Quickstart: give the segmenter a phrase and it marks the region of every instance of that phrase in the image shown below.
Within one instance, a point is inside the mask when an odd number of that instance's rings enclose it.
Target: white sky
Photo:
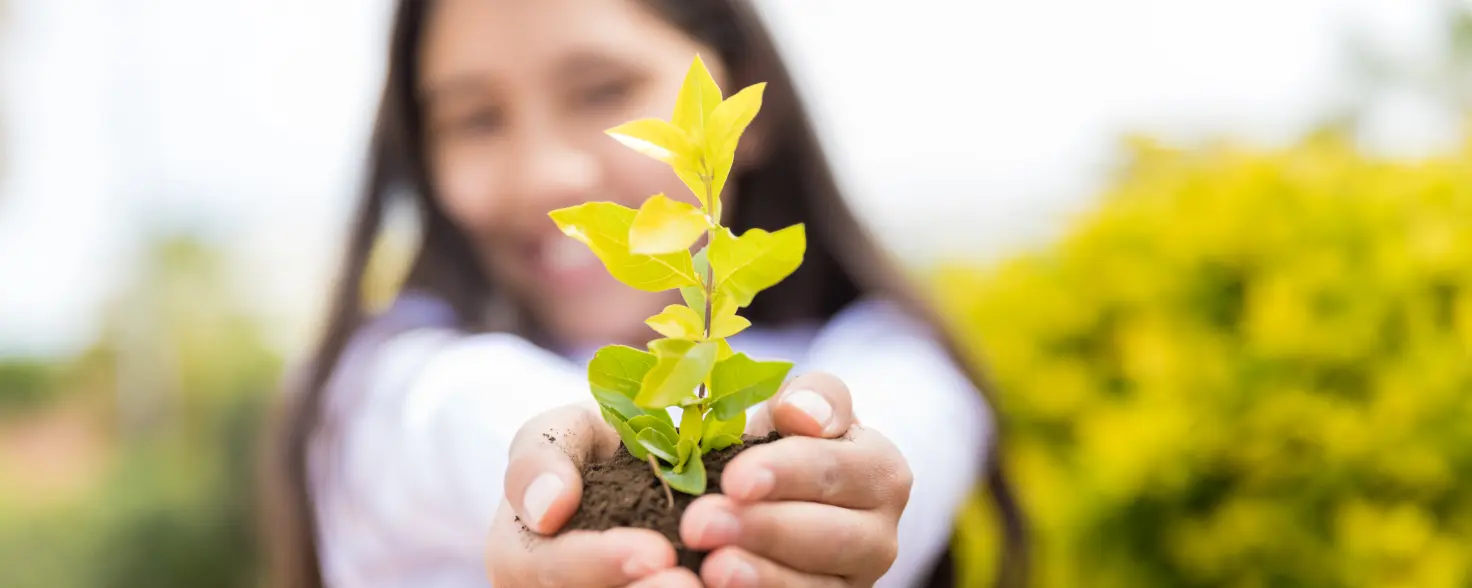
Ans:
[[[132,249],[149,226],[201,228],[236,252],[240,288],[291,337],[320,300],[352,197],[383,54],[386,0],[10,0],[0,90],[7,158],[0,176],[0,353],[53,353],[71,350],[92,337],[98,303],[127,276]],[[859,210],[896,251],[914,259],[950,251],[990,258],[1055,231],[1064,217],[1084,206],[1120,132],[1142,129],[1187,138],[1224,134],[1262,141],[1288,140],[1335,106],[1346,88],[1342,33],[1358,29],[1406,60],[1436,53],[1436,0],[911,0],[764,0]],[[1377,145],[1403,153],[1433,148],[1451,139],[1448,118],[1411,96],[1387,101],[1371,131]]]

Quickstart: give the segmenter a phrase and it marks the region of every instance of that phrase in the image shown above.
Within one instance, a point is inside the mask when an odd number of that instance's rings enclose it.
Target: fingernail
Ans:
[[[822,396],[810,390],[799,390],[788,395],[784,402],[795,407],[809,416],[826,431],[833,416],[833,410],[831,406]]]
[[[768,468],[757,468],[747,475],[737,480],[736,487],[731,489],[730,497],[744,501],[755,501],[766,497],[772,490],[775,484],[774,474]]]
[[[715,546],[729,544],[735,541],[739,532],[739,523],[733,515],[724,511],[711,513],[696,534],[700,545],[707,546]]]
[[[627,560],[623,566],[622,570],[627,578],[634,579],[642,578],[651,574],[656,571],[656,565],[647,558],[639,556],[634,556]]]
[[[756,573],[753,567],[743,559],[736,557],[731,557],[727,559],[726,569],[719,584],[723,588],[747,588],[756,586]]]
[[[542,520],[553,503],[565,488],[565,484],[561,478],[551,473],[544,473],[538,477],[528,486],[522,501],[526,516],[529,520],[529,527],[537,531],[542,531],[541,524]]]

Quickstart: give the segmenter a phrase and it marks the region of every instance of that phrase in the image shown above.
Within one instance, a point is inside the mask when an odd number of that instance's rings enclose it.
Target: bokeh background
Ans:
[[[776,29],[859,212],[935,297],[974,357],[993,373],[1008,441],[1004,456],[1035,532],[1035,586],[1426,587],[1472,585],[1472,132],[1472,2],[1449,0],[1079,0],[993,1],[766,0],[758,3]],[[385,0],[0,0],[0,587],[259,585],[253,461],[264,411],[315,332],[358,178],[390,14]],[[996,548],[990,509],[980,500],[963,515],[958,541],[963,581],[985,586]],[[388,296],[408,239],[391,235],[382,245],[374,296]]]

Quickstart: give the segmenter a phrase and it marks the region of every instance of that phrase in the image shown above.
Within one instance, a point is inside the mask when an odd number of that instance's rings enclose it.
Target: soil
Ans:
[[[672,542],[677,551],[678,564],[698,574],[706,553],[686,549],[679,535],[680,521],[684,511],[697,497],[674,491],[675,507],[669,508],[664,488],[652,472],[649,463],[635,458],[622,445],[609,461],[590,464],[583,468],[584,490],[579,508],[563,530],[605,530],[617,527],[629,527],[651,529],[659,532]],[[720,493],[723,468],[743,450],[780,439],[776,432],[763,437],[744,436],[742,444],[709,453],[703,458],[707,472],[707,493]]]

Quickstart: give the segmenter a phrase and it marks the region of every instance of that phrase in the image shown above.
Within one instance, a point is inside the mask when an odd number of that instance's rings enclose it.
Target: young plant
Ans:
[[[649,343],[647,351],[625,346],[606,346],[597,352],[588,367],[589,384],[605,420],[617,430],[626,449],[638,459],[649,461],[669,487],[694,496],[705,492],[706,478],[702,455],[741,443],[748,408],[773,396],[794,364],[783,361],[759,361],[734,351],[726,341],[752,324],[737,314],[759,292],[780,282],[800,267],[807,243],[801,223],[771,233],[754,228],[738,236],[721,224],[721,194],[731,170],[738,141],[760,109],[765,83],[751,85],[726,99],[697,54],[679,93],[671,120],[641,119],[612,128],[606,133],[627,146],[666,163],[693,193],[700,207],[656,193],[635,210],[609,202],[591,202],[549,213],[562,232],[588,246],[613,276],[633,288],[653,292],[679,289],[685,305],[671,305],[645,322],[662,337]],[[682,414],[677,427],[667,409],[678,406]],[[691,250],[704,236],[706,245],[692,255]]]

